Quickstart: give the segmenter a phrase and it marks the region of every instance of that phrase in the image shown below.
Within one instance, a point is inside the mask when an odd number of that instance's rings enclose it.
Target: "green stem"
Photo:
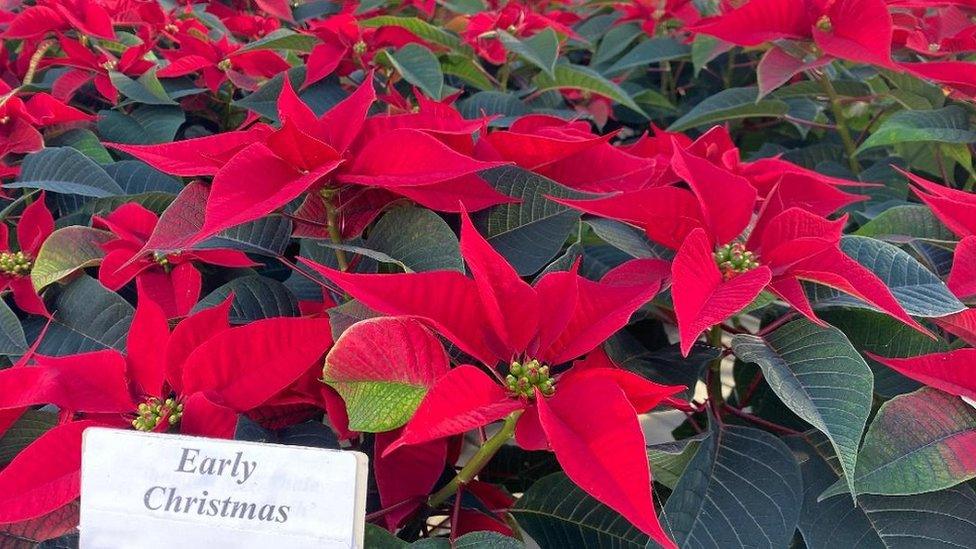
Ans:
[[[856,147],[849,130],[843,111],[840,98],[836,90],[830,81],[829,77],[825,75],[817,76],[820,81],[830,103],[831,110],[835,120],[836,128],[841,138],[848,160],[850,168],[855,175],[859,174],[861,169],[855,155]]]
[[[707,388],[709,399],[712,403],[716,413],[724,402],[723,389],[721,379],[721,368],[723,357],[719,356],[709,364],[710,374],[708,378],[709,382]],[[712,346],[722,348],[722,329],[720,325],[716,325],[711,328],[708,334],[708,343]]]
[[[341,245],[343,242],[339,225],[339,217],[337,209],[329,197],[323,196],[322,198],[326,209],[327,227],[330,238],[333,244]],[[337,262],[340,271],[347,271],[349,266],[345,251],[340,249],[334,249]]]
[[[485,442],[480,448],[450,482],[428,498],[428,506],[432,508],[438,507],[451,496],[456,494],[459,486],[463,486],[473,480],[475,477],[513,435],[517,421],[523,411],[519,410],[507,416],[500,430]]]

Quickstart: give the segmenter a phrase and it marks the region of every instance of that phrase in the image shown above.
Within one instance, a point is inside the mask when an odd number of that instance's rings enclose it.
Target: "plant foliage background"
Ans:
[[[76,545],[81,432],[92,425],[359,450],[371,455],[368,547],[553,547],[972,547],[976,538],[976,201],[974,189],[976,5],[968,1],[903,0],[367,1],[36,0],[0,2],[0,174],[2,185],[0,252],[0,547],[68,547]]]

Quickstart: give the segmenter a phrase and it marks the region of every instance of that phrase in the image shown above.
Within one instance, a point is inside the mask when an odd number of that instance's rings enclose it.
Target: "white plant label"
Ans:
[[[119,548],[166,549],[189,547],[256,549],[361,548],[363,544],[367,467],[364,453],[99,428],[89,428],[84,433],[82,462],[80,535],[82,549],[115,549]]]

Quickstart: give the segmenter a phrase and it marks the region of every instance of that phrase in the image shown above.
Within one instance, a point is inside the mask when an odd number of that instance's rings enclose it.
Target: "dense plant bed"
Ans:
[[[0,170],[3,179],[0,326],[0,546],[76,544],[82,432],[90,425],[359,450],[370,456],[367,546],[520,547],[529,537],[541,547],[972,547],[976,538],[976,308],[976,172],[973,167],[976,7],[971,1],[798,0],[581,2],[232,0],[224,2],[38,0],[2,3]]]

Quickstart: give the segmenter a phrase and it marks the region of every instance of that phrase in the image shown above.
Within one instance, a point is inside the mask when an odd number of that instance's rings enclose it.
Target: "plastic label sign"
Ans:
[[[213,439],[91,427],[84,432],[82,462],[80,536],[82,549],[115,549],[119,548],[164,549],[191,547],[253,549],[363,548],[367,468],[367,456],[357,452]]]

